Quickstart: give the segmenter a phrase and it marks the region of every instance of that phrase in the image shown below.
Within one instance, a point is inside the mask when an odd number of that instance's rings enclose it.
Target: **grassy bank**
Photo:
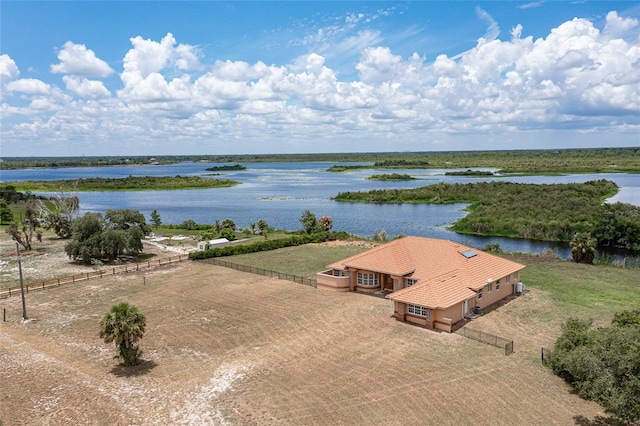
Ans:
[[[67,191],[126,191],[149,190],[178,190],[229,187],[240,183],[235,181],[226,179],[214,179],[195,176],[158,177],[152,176],[130,176],[123,178],[82,178],[70,180],[36,181],[5,182],[4,186],[14,186],[17,191],[46,192],[59,192],[63,189]]]

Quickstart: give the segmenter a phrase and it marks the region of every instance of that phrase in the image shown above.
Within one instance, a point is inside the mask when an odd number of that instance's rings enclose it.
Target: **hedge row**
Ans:
[[[327,238],[327,233],[316,233],[308,235],[292,236],[293,237],[268,240],[264,240],[246,245],[235,245],[189,253],[190,260],[200,260],[217,257],[229,256],[266,251],[274,250],[282,248],[307,244],[312,243],[319,243],[324,242]]]

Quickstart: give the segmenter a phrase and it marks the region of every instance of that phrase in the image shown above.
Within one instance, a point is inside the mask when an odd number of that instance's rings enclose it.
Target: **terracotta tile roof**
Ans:
[[[332,263],[329,267],[336,269],[352,268],[412,278],[419,280],[415,285],[392,293],[388,298],[399,301],[434,308],[446,308],[474,296],[474,291],[486,285],[488,278],[497,279],[523,269],[524,265],[451,241],[438,239],[408,236],[382,245],[360,254]],[[468,251],[467,256],[461,254]]]

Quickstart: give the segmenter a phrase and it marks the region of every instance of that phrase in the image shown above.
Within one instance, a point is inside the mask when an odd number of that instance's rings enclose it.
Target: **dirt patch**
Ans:
[[[548,425],[572,425],[577,417],[589,419],[602,414],[598,405],[580,399],[539,363],[537,344],[544,342],[544,319],[535,316],[551,305],[545,294],[533,291],[481,317],[476,324],[490,330],[504,330],[516,341],[516,353],[506,357],[500,349],[453,334],[435,332],[395,321],[388,300],[351,293],[333,293],[289,282],[194,262],[184,262],[146,274],[132,273],[86,281],[27,295],[27,307],[34,322],[22,323],[20,297],[0,301],[0,308],[7,310],[8,321],[0,324],[0,377],[7,383],[0,395],[0,419],[6,424],[290,424],[294,425],[359,424],[402,425],[422,418],[436,424]],[[97,335],[99,318],[118,301],[129,301],[147,315],[147,332],[142,342],[144,364],[132,370],[119,367],[113,357],[115,348],[102,342]],[[550,331],[556,324],[545,325]]]
[[[322,246],[332,247],[347,246],[361,247],[368,248],[372,248],[380,244],[369,241],[349,240],[337,240],[333,241],[329,241],[316,244]]]
[[[64,248],[68,241],[55,238],[45,238],[42,242],[34,244],[34,250],[28,251],[20,250],[24,284],[95,271],[93,267],[72,262],[66,254]],[[0,240],[0,288],[7,287],[19,286],[19,269],[16,254],[15,242],[6,235],[1,235]],[[152,244],[144,242],[144,254],[161,257],[175,256],[176,252],[161,244]]]

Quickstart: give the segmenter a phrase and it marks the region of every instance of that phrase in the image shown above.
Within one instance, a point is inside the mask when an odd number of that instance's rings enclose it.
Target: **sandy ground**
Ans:
[[[65,276],[94,271],[93,267],[72,262],[64,252],[64,247],[69,241],[52,237],[44,239],[42,243],[35,243],[33,251],[24,251],[20,246],[23,277],[24,283],[36,282]],[[0,235],[0,287],[8,287],[19,286],[19,271],[16,253],[16,243],[5,235]],[[156,238],[143,241],[144,253],[159,257],[166,257],[187,253],[195,248],[195,244],[186,241],[180,245],[166,245],[167,239]]]
[[[30,322],[22,322],[20,297],[0,301],[0,309],[7,312],[7,321],[0,323],[0,419],[3,425],[63,425],[76,424],[161,425],[339,425],[427,423],[449,425],[555,425],[596,424],[602,414],[599,405],[581,400],[560,380],[539,364],[539,349],[552,343],[557,327],[546,323],[543,313],[552,306],[547,295],[534,290],[468,325],[514,339],[516,353],[506,357],[502,350],[452,334],[436,332],[401,323],[392,318],[389,300],[352,293],[333,293],[289,282],[194,262],[183,262],[143,273],[131,273],[80,282],[27,295]],[[98,320],[113,305],[124,300],[136,305],[147,317],[147,331],[142,342],[144,364],[131,368],[121,367],[113,357],[116,349],[98,338]]]

